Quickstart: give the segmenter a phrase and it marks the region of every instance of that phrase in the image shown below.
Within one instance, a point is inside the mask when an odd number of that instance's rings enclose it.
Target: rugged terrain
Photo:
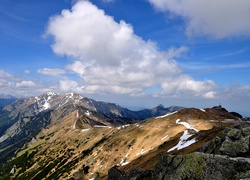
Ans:
[[[183,151],[177,151],[171,155],[166,151],[163,152],[157,160],[157,163],[151,163],[156,161],[154,156],[148,154],[141,158],[142,164],[151,164],[145,168],[141,166],[135,165],[124,167],[113,167],[109,172],[109,180],[119,179],[123,180],[128,179],[178,179],[242,179],[250,179],[250,145],[249,141],[250,135],[250,122],[241,122],[226,128],[215,136],[212,140],[207,143],[200,148],[197,148],[198,152],[192,152],[193,150],[188,149],[184,154]],[[215,127],[210,133],[215,131]]]
[[[9,112],[8,117],[18,118],[15,123],[1,135],[1,161],[6,163],[1,163],[0,179],[103,179],[107,179],[109,169],[112,168],[109,174],[111,179],[124,174],[123,172],[129,172],[139,168],[141,172],[152,171],[159,163],[163,156],[168,155],[176,156],[191,153],[203,148],[206,143],[209,142],[226,128],[235,125],[241,124],[240,117],[237,113],[230,113],[225,109],[219,106],[211,108],[202,109],[173,107],[167,108],[160,106],[150,110],[145,110],[137,112],[131,111],[114,104],[99,102],[75,94],[59,95],[52,93],[41,96],[18,101],[4,108],[3,111]],[[13,157],[6,162],[7,159],[2,157]],[[20,141],[17,137],[22,137]],[[207,159],[206,154],[203,159]]]
[[[23,99],[19,99],[15,102],[2,108],[0,112],[0,120],[1,124],[0,129],[0,162],[3,163],[21,149],[24,149],[30,145],[30,142],[36,141],[36,135],[46,134],[46,131],[52,131],[50,135],[59,132],[68,137],[67,131],[73,133],[72,137],[78,138],[79,133],[89,130],[96,129],[101,129],[100,134],[105,129],[111,129],[120,126],[139,122],[143,119],[150,118],[154,116],[161,115],[181,109],[180,107],[173,107],[166,108],[160,105],[150,110],[147,109],[139,111],[132,111],[115,104],[102,102],[93,100],[74,93],[60,95],[50,92],[37,97]],[[94,135],[94,139],[103,138],[98,135]],[[48,137],[44,139],[47,143]],[[92,130],[97,132],[99,130]]]

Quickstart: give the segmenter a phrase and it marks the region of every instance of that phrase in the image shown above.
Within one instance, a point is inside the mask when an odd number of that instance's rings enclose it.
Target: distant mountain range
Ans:
[[[167,108],[160,104],[156,108],[133,111],[113,103],[100,102],[74,93],[60,95],[52,92],[35,97],[18,99],[13,103],[0,108],[0,179],[112,179],[158,179],[184,177],[180,179],[200,179],[208,176],[213,179],[217,175],[209,176],[204,164],[209,164],[209,170],[215,168],[217,174],[221,179],[246,176],[246,171],[250,170],[250,162],[244,164],[240,159],[227,158],[223,155],[248,157],[250,152],[249,147],[250,124],[242,120],[238,113],[231,113],[221,106],[210,108],[201,109],[172,106]],[[192,170],[188,168],[191,162],[196,166]],[[237,166],[245,168],[236,168],[234,172],[232,167]],[[222,161],[225,165],[221,165],[216,161]],[[209,153],[216,154],[210,157]],[[197,151],[206,155],[196,153]],[[172,172],[171,174],[165,172]]]
[[[0,94],[0,107],[8,105],[12,103],[18,99],[18,98],[8,94]]]
[[[3,149],[7,147],[11,147],[11,150],[0,151],[0,162],[3,158],[5,159],[23,145],[28,140],[36,135],[44,128],[55,122],[59,121],[70,114],[72,114],[74,122],[72,126],[76,129],[90,128],[96,126],[102,126],[111,127],[117,126],[139,122],[139,121],[156,116],[161,115],[181,109],[181,107],[174,106],[167,108],[161,105],[151,109],[146,109],[139,111],[132,111],[113,103],[108,103],[94,100],[75,93],[71,93],[60,95],[53,92],[49,92],[36,97],[15,99],[15,102],[0,109],[0,149]],[[10,96],[4,96],[6,97],[13,98]],[[15,143],[15,147],[11,146]]]

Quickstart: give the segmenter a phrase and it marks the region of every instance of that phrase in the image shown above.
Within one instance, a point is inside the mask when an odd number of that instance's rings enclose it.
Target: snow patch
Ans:
[[[191,126],[189,123],[185,122],[180,122],[179,123],[180,119],[177,119],[176,122],[176,124],[180,124],[185,126],[187,129],[191,129],[196,131],[197,133],[198,131],[198,130],[192,127]]]
[[[84,113],[88,116],[90,116],[90,112],[88,110]]]
[[[43,110],[46,110],[50,108],[50,103],[49,105],[48,101],[45,101],[44,105],[43,103]]]
[[[128,164],[130,162],[126,162],[125,159],[121,159],[120,163],[116,164],[119,166],[123,166]]]
[[[169,113],[168,113],[165,115],[156,117],[156,119],[161,118],[165,118],[166,117],[174,114],[178,112],[176,110],[175,112]]]
[[[198,109],[204,112],[207,112],[203,109]]]
[[[77,120],[76,120],[73,125],[73,129],[76,129],[76,124]]]
[[[53,96],[58,95],[54,92],[48,92],[47,95],[49,96]]]
[[[139,123],[134,124],[139,128],[143,128],[145,126],[141,125],[137,124]]]
[[[168,152],[172,151],[176,149],[179,150],[189,146],[194,143],[196,142],[195,138],[194,138],[190,140],[188,140],[192,135],[193,134],[189,134],[188,130],[185,130],[183,134],[180,138],[179,143],[175,146],[168,150]],[[198,130],[192,127],[191,126],[189,123],[185,122],[180,122],[180,119],[177,119],[176,122],[176,124],[180,124],[185,126],[187,129],[191,129],[197,132],[198,132]]]
[[[76,117],[79,118],[79,110],[77,110],[77,114]]]
[[[190,134],[189,135],[188,130],[185,130],[183,134],[180,139],[178,144],[167,151],[168,152],[172,151],[176,149],[179,150],[189,146],[194,143],[196,142],[195,138],[194,138],[190,140],[186,140],[192,136],[192,134]]]
[[[162,138],[160,139],[162,140],[166,139],[168,136],[167,134],[166,136],[165,136]]]
[[[210,120],[210,122],[221,122],[218,120]]]
[[[100,128],[113,128],[110,126],[104,126],[100,125],[96,125],[93,127]]]
[[[153,149],[154,148],[151,148],[144,150],[142,147],[141,152],[137,153],[136,156],[142,155],[143,154]]]
[[[130,126],[130,124],[126,124],[126,125],[119,126],[117,129],[125,128],[126,127]]]
[[[125,159],[128,157],[129,153],[126,154],[124,159],[122,158],[120,162],[121,163],[116,164],[119,166],[123,166],[129,163],[128,161],[127,163]]]

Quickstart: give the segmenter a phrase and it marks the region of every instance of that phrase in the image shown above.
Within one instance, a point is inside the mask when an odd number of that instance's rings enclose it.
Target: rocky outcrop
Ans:
[[[216,154],[227,155],[233,157],[239,157],[237,156],[246,157],[250,157],[250,124],[249,122],[245,122],[238,125],[232,126],[234,127],[227,128],[223,131],[215,138],[211,141],[203,146],[203,148],[199,151],[206,153]]]
[[[223,155],[215,155],[195,152],[197,153],[193,153],[184,155],[168,155],[162,156],[158,163],[153,170],[144,170],[140,169],[127,172],[123,172],[114,167],[109,171],[109,180],[114,180],[118,179],[123,180],[131,179],[135,180],[140,179],[149,179],[156,180],[166,179],[170,180],[183,179],[202,179],[206,180],[211,179],[217,180],[224,179],[243,179],[250,178],[250,159],[246,158],[231,158],[227,156]]]

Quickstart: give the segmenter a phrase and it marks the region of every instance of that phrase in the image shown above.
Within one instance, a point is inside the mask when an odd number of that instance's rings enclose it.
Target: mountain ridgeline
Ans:
[[[15,97],[11,95],[0,94],[0,107],[6,106],[16,101],[18,98]]]
[[[146,109],[139,111],[132,111],[115,104],[97,101],[74,93],[60,95],[50,92],[40,96],[28,98],[18,99],[13,103],[1,108],[0,113],[0,179],[69,179],[73,180],[90,179],[108,179],[112,180],[121,179],[218,179],[239,179],[250,178],[250,163],[249,158],[250,148],[250,124],[236,112],[231,113],[221,106],[203,109],[191,108],[185,108],[174,106],[167,108],[161,105],[151,109]]]
[[[156,116],[161,115],[181,109],[181,107],[174,107],[166,108],[161,105],[156,107],[151,110],[147,109],[139,111],[132,111],[115,104],[97,101],[74,93],[59,95],[53,92],[49,92],[40,96],[28,98],[22,98],[17,100],[13,103],[0,109],[0,150],[0,162],[4,161],[17,150],[22,147],[24,143],[31,140],[31,138],[35,136],[44,128],[56,122],[72,113],[75,113],[74,122],[71,126],[75,129],[79,129],[90,128],[96,126],[117,126],[139,122],[144,119]]]

